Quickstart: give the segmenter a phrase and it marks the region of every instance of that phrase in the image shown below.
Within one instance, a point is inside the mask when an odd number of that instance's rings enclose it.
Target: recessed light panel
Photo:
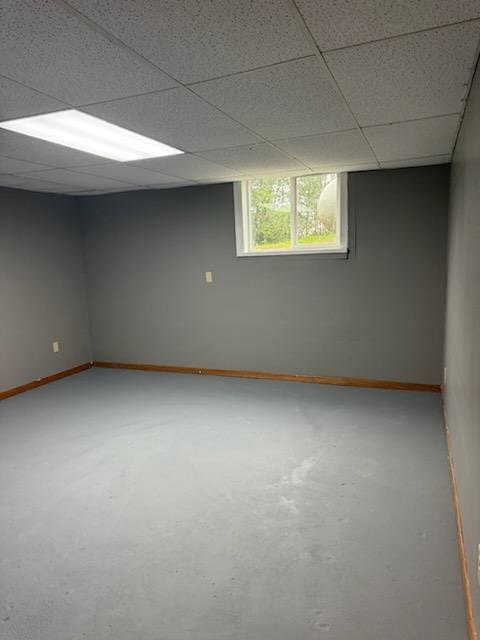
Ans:
[[[12,131],[113,160],[120,161],[129,161],[181,154],[184,152],[168,145],[135,133],[85,113],[73,109],[0,122],[0,127]]]

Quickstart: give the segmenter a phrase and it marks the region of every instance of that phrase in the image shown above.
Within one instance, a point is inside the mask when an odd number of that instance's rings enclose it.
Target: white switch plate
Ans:
[[[52,344],[52,348],[54,353],[58,353],[60,350],[60,345],[58,341],[53,341]]]
[[[447,367],[444,367],[443,376],[443,384],[446,385],[447,381]]]
[[[205,274],[205,279],[206,283],[211,283],[213,282],[213,278],[212,273],[211,271],[206,271]]]

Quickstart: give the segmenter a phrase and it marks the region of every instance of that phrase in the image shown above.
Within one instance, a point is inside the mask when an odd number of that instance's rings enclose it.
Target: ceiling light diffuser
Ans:
[[[68,147],[116,161],[128,161],[182,154],[182,151],[147,137],[138,134],[85,113],[72,109],[28,117],[21,118],[0,123],[1,128]]]

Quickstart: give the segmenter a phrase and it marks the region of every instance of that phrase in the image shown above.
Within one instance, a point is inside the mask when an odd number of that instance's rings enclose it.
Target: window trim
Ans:
[[[252,241],[252,232],[249,213],[250,191],[250,181],[255,178],[234,183],[234,207],[235,219],[236,253],[237,257],[265,257],[270,256],[307,255],[348,256],[348,191],[347,184],[348,174],[344,172],[331,172],[326,173],[337,173],[337,204],[339,208],[338,217],[340,224],[340,231],[337,245],[309,245],[304,249],[297,246],[290,249],[270,249],[258,251],[251,251]],[[321,173],[304,174],[289,176],[292,184],[290,194],[291,201],[292,231],[295,235],[294,240],[296,239],[297,197],[297,178],[323,174]]]

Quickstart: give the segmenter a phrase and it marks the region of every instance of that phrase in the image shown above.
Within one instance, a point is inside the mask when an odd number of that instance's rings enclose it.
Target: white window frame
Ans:
[[[348,206],[347,173],[336,173],[337,179],[337,236],[338,240],[335,245],[311,245],[301,246],[297,245],[288,249],[278,249],[252,250],[252,241],[249,205],[250,199],[249,195],[250,179],[234,183],[234,205],[235,217],[236,251],[237,257],[248,257],[320,254],[335,255],[348,255]],[[291,183],[291,226],[293,238],[296,238],[297,203],[296,192],[298,178],[322,174],[304,174],[290,177]]]

